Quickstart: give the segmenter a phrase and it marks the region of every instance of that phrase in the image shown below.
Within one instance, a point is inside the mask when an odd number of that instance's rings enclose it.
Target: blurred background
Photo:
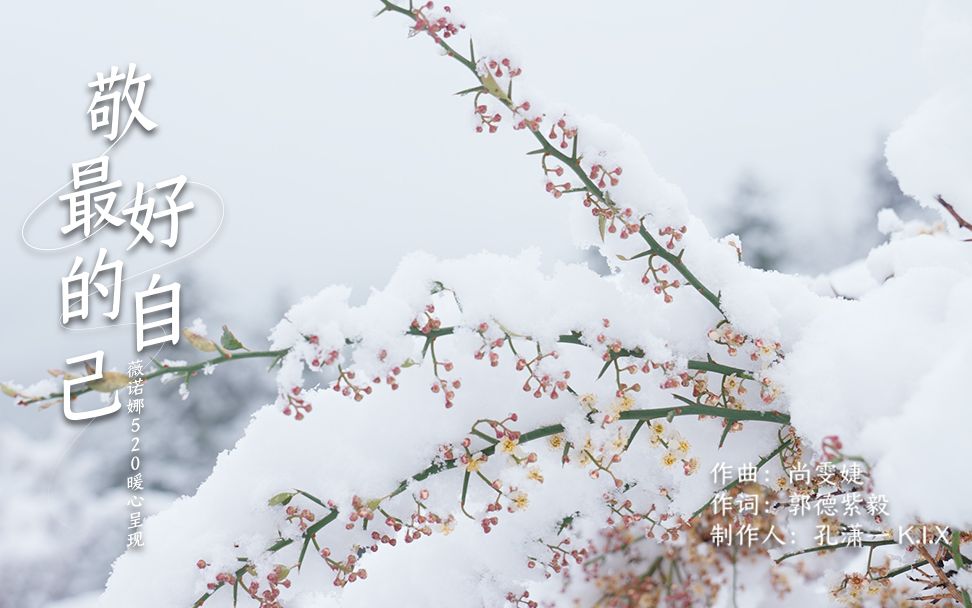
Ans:
[[[30,384],[71,356],[104,349],[108,366],[123,369],[133,357],[133,292],[145,288],[151,268],[164,262],[163,281],[182,281],[184,326],[200,316],[214,333],[226,322],[248,346],[259,347],[288,304],[333,282],[354,286],[358,301],[387,280],[403,254],[421,249],[446,258],[488,250],[508,254],[539,246],[548,261],[599,262],[571,244],[563,204],[545,193],[540,172],[521,133],[474,134],[469,101],[450,94],[470,86],[469,75],[439,57],[426,38],[408,40],[406,21],[395,16],[373,17],[379,3],[366,0],[315,2],[97,2],[8,6],[0,26],[0,116],[6,144],[0,152],[0,279],[4,288],[0,379]],[[883,163],[883,139],[928,93],[918,51],[923,1],[784,3],[770,0],[643,2],[555,0],[472,2],[453,3],[473,31],[504,41],[525,66],[524,78],[551,99],[617,124],[640,140],[659,173],[684,189],[696,214],[717,234],[740,233],[748,261],[758,267],[815,274],[849,263],[879,241],[874,215],[880,207],[909,207]],[[0,568],[0,608],[33,608],[100,590],[127,537],[128,415],[69,425],[57,408],[20,407],[0,401]],[[32,250],[21,240],[21,225],[34,207],[70,178],[70,163],[97,157],[107,142],[88,128],[89,83],[98,72],[131,63],[152,76],[141,110],[161,126],[150,136],[135,127],[111,152],[111,174],[131,192],[137,179],[150,184],[181,173],[220,192],[226,208],[205,188],[186,188],[197,209],[182,217],[180,242],[173,252],[154,246],[123,254],[131,235],[127,228],[100,233],[79,246],[48,252]],[[181,400],[174,384],[148,386],[141,436],[149,506],[156,511],[205,480],[219,451],[232,447],[255,409],[273,398],[274,387],[262,361],[224,365]],[[122,318],[106,329],[97,313],[70,331],[59,326],[60,282],[77,254],[91,265],[100,246],[127,264]],[[25,227],[26,238],[37,248],[63,248],[77,238],[59,235],[67,213],[55,196]],[[160,359],[197,359],[182,343],[159,354]]]

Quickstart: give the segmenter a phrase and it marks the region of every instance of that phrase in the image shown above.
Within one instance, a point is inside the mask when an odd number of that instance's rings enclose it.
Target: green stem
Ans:
[[[160,366],[152,372],[142,375],[141,379],[147,381],[167,374],[186,375],[192,375],[210,365],[214,366],[231,361],[258,358],[268,358],[277,359],[282,357],[288,353],[290,349],[281,349],[279,350],[257,351],[246,351],[233,353],[227,352],[223,355],[195,363],[179,366],[170,366],[166,367]],[[63,393],[52,393],[46,396],[34,398],[33,401],[44,401],[63,397]],[[72,398],[89,392],[93,390],[89,385],[72,391]]]
[[[642,420],[647,421],[666,418],[692,415],[718,417],[731,422],[742,421],[760,421],[781,424],[789,424],[789,416],[778,412],[765,412],[753,410],[737,410],[712,406],[694,405],[692,406],[679,406],[664,408],[633,410],[622,412],[619,417],[622,420]]]
[[[805,554],[852,546],[857,547],[876,547],[897,544],[892,538],[887,540],[880,540],[862,541],[858,544],[852,544],[850,541],[826,545],[820,545],[785,554],[774,561],[778,564],[789,558]]]

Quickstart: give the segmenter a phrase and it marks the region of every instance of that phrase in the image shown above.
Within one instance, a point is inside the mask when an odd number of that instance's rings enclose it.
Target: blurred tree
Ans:
[[[113,561],[125,550],[129,517],[126,480],[130,473],[130,417],[124,405],[120,413],[81,424],[66,424],[56,406],[41,415],[52,416],[52,435],[36,439],[15,428],[0,428],[0,489],[18,499],[0,503],[0,608],[41,608],[55,601],[102,589]],[[147,388],[139,435],[142,454],[142,471],[146,489],[143,514],[156,513],[181,494],[192,494],[211,471],[219,452],[233,447],[253,413],[263,403],[271,403],[277,393],[272,376],[265,373],[266,361],[249,360],[221,366],[210,379],[190,383],[190,394],[184,401],[178,391],[180,379]],[[178,277],[182,287],[181,317],[190,321],[198,317],[211,321],[210,336],[218,339],[221,330],[217,322],[230,312],[205,281],[192,274]],[[198,359],[200,354],[183,339],[177,347],[164,350],[159,357],[167,359]],[[263,320],[258,334],[247,325],[232,328],[245,345],[249,339],[262,346]],[[119,352],[114,361],[126,361]],[[254,317],[267,319],[262,311]]]
[[[725,221],[721,222],[726,233],[736,234],[741,239],[743,260],[751,266],[766,270],[779,269],[786,259],[787,255],[781,232],[782,228],[774,212],[768,189],[763,184],[752,172],[746,171],[739,179],[724,213]]]
[[[913,199],[902,192],[896,177],[889,170],[884,153],[884,143],[887,137],[882,137],[869,166],[869,185],[871,205],[876,212],[885,208],[892,208],[901,218],[913,218],[920,214],[921,208]]]

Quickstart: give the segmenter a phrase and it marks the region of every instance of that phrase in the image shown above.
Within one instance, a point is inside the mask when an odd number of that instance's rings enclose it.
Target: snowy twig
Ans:
[[[291,352],[292,348],[272,350],[235,352],[223,351],[220,356],[190,364],[166,366],[160,365],[154,370],[145,374],[142,380],[147,381],[163,376],[170,375],[190,377],[208,366],[216,366],[229,362],[248,359],[269,359],[275,362],[281,359]],[[743,369],[718,363],[711,360],[689,360],[686,365],[689,370],[710,372],[750,380],[754,379],[752,373]],[[425,331],[415,328],[408,329],[405,334],[432,340],[454,334],[457,328],[453,326],[448,326]],[[63,397],[62,391],[41,395],[26,395],[13,391],[21,405],[56,400]],[[568,334],[563,334],[558,337],[558,343],[583,346],[587,346],[582,333],[575,331]],[[645,358],[645,352],[639,348],[629,349],[623,348],[611,355],[614,359],[622,357]],[[96,389],[89,384],[73,390],[72,399]],[[354,346],[356,339],[347,339],[348,344]],[[529,336],[516,336],[522,339],[533,341]]]
[[[142,380],[146,382],[159,377],[169,375],[190,377],[208,366],[214,366],[233,361],[260,358],[278,360],[287,354],[291,349],[281,349],[279,350],[255,351],[238,352],[234,353],[225,350],[220,356],[190,364],[169,366],[158,364],[156,369],[141,376]],[[27,405],[34,403],[61,399],[64,392],[54,392],[43,395],[30,396],[18,394],[18,404]],[[96,389],[89,383],[71,391],[72,399]]]
[[[569,155],[561,151],[537,128],[529,128],[530,132],[540,145],[544,156],[551,156],[568,168],[583,183],[583,189],[569,191],[584,191],[601,204],[606,205],[615,215],[621,215],[622,210],[619,204],[597,184],[593,181],[590,175],[580,164],[580,159],[576,154],[576,133],[574,137],[574,151]],[[488,94],[504,105],[511,112],[516,115],[520,110],[520,106],[510,97],[510,90],[503,91],[489,73],[481,74],[476,64],[470,42],[470,57],[466,58],[440,36],[432,35],[433,40],[444,50],[447,56],[455,60],[472,73],[479,82],[478,86],[463,92],[467,93]],[[660,257],[681,273],[688,283],[692,286],[724,316],[719,297],[703,284],[690,270],[683,261],[681,252],[676,254],[660,243],[644,226],[640,225],[637,232],[648,245],[651,256]],[[386,12],[394,12],[409,17],[415,24],[419,23],[421,13],[400,6],[389,0],[380,0],[383,6],[379,14]]]
[[[625,411],[620,414],[620,419],[647,422],[684,416],[707,416],[724,418],[729,422],[751,420],[771,422],[784,425],[789,424],[789,416],[781,413],[730,409],[693,404],[668,407]],[[436,462],[401,482],[392,492],[380,499],[379,503],[402,494],[415,482],[420,482],[440,473],[457,468],[462,464],[462,458],[456,457]],[[298,567],[301,563],[308,544],[316,541],[316,534],[337,518],[338,511],[335,507],[327,506],[330,510],[326,516],[308,528],[300,537],[304,540]],[[565,427],[558,423],[537,428],[519,435],[517,443],[521,445],[565,432]],[[756,464],[757,471],[790,444],[791,440],[786,440]],[[477,458],[488,458],[496,453],[497,442],[470,453]],[[297,539],[281,539],[266,549],[271,553],[275,553],[294,543]],[[200,606],[226,583],[221,583],[197,600],[194,606]],[[710,504],[711,500],[694,513],[693,519]],[[243,566],[236,573],[245,572],[248,566]],[[736,483],[731,483],[723,489],[731,489]],[[298,489],[295,493],[306,494]]]

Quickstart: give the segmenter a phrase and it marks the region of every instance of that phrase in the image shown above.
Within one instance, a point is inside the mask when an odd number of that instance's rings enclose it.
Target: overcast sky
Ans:
[[[257,333],[250,338],[259,345],[280,304],[335,282],[353,285],[361,294],[384,283],[403,254],[420,249],[448,257],[488,250],[511,253],[539,245],[553,259],[580,259],[570,244],[565,217],[547,194],[522,134],[475,135],[471,129],[469,100],[450,95],[470,85],[469,75],[437,56],[427,39],[408,39],[404,18],[371,18],[379,3],[366,0],[329,0],[310,3],[158,2],[17,3],[6,10],[0,28],[0,117],[6,142],[0,154],[0,253],[3,291],[1,379],[33,380],[68,357],[103,348],[111,365],[124,366],[134,341],[132,328],[66,333],[58,324],[60,280],[77,254],[89,259],[101,245],[120,258],[129,237],[127,228],[101,233],[83,246],[45,254],[29,250],[20,239],[20,225],[34,206],[70,178],[70,163],[100,155],[106,143],[87,129],[88,83],[98,71],[132,62],[153,75],[142,110],[161,126],[150,136],[133,130],[111,154],[112,173],[131,192],[137,179],[150,183],[179,174],[217,189],[226,203],[222,229],[204,249],[161,270],[166,281],[191,270],[203,279],[221,317],[207,320],[211,328],[227,322]],[[920,0],[790,3],[773,0],[648,1],[501,0],[456,3],[473,31],[506,39],[524,64],[526,79],[553,99],[619,125],[640,140],[660,173],[684,189],[699,216],[713,218],[743,171],[753,171],[772,189],[775,211],[802,241],[847,239],[847,227],[870,211],[866,188],[867,168],[881,141],[928,93],[918,51],[923,4]],[[185,218],[176,252],[154,248],[124,257],[128,277],[190,252],[206,240],[220,220],[216,198],[198,187],[189,194],[198,208]],[[67,214],[56,198],[36,216],[27,233],[33,243],[47,247],[67,244],[58,234]],[[0,405],[0,422],[33,429],[65,422],[57,411],[16,410],[10,402]],[[809,251],[802,267],[813,272],[844,261],[839,246]],[[131,311],[133,290],[146,287],[147,274],[128,282],[122,305]]]

